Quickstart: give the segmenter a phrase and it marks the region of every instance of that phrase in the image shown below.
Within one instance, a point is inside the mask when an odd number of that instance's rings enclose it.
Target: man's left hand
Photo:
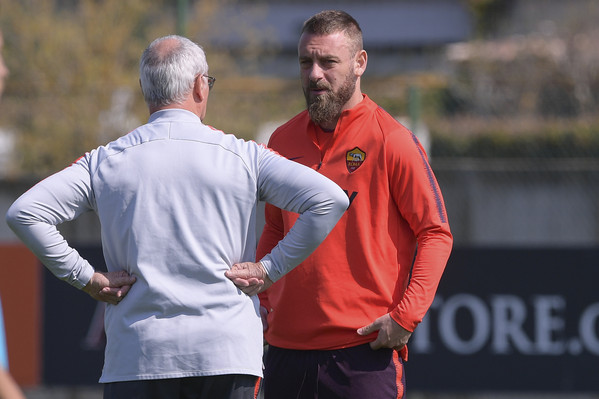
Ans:
[[[225,276],[231,280],[240,290],[249,296],[257,294],[265,290],[273,284],[272,280],[268,276],[265,269],[260,262],[255,263],[253,262],[244,262],[235,264],[231,268],[231,269],[225,272]]]
[[[358,334],[365,336],[378,331],[378,335],[375,341],[370,342],[370,347],[374,350],[382,348],[392,348],[399,351],[406,345],[412,333],[399,325],[398,323],[393,320],[389,314],[385,314],[377,319],[372,323],[357,330]]]
[[[99,301],[106,302],[113,305],[117,305],[125,297],[136,280],[134,276],[129,275],[126,271],[122,270],[121,271],[105,272],[95,272],[89,282],[82,290],[87,293],[93,298]]]

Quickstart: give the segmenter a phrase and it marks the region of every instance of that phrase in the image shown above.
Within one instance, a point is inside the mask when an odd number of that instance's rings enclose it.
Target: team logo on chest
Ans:
[[[360,167],[365,160],[366,156],[366,153],[357,147],[354,148],[346,153],[346,165],[349,172],[351,173]]]

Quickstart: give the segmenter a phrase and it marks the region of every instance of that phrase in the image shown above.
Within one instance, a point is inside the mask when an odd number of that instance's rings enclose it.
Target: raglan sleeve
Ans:
[[[266,202],[264,210],[264,226],[258,242],[256,253],[256,260],[261,259],[271,251],[285,235],[285,228],[283,220],[282,209]],[[267,309],[271,309],[270,300],[268,295],[269,291],[267,290],[258,294],[261,305]],[[271,142],[269,140],[269,147],[271,146]]]
[[[6,222],[16,235],[55,276],[80,289],[88,283],[94,273],[94,269],[75,249],[71,247],[60,233],[56,226],[61,223],[75,219],[83,213],[93,209],[91,182],[87,156],[84,156],[67,168],[48,177],[34,186],[18,198],[11,206],[6,215]]]
[[[276,281],[308,257],[329,234],[349,205],[348,198],[337,184],[313,170],[296,162],[290,161],[270,150],[264,148],[260,163],[258,184],[259,198],[273,206],[266,209],[267,223],[260,247],[260,260],[272,281]],[[300,216],[287,234],[283,236],[280,212],[277,208],[296,213]]]
[[[284,236],[284,227],[281,209],[269,203],[265,204],[264,214],[265,222],[263,230],[258,243],[256,254],[256,259],[260,259],[270,252]]]
[[[399,304],[391,313],[391,317],[403,327],[412,332],[419,324],[431,305],[452,249],[453,240],[441,191],[423,148],[414,134],[408,131],[403,131],[390,136],[390,141],[386,146],[386,157],[389,170],[391,193],[402,216],[409,224],[417,240],[417,250],[409,284]]]
[[[265,223],[257,246],[256,255],[256,260],[262,259],[265,256],[271,251],[284,236],[284,227],[281,209],[274,206],[266,202],[264,211]],[[270,310],[270,301],[268,295],[268,289],[258,294],[261,305]]]

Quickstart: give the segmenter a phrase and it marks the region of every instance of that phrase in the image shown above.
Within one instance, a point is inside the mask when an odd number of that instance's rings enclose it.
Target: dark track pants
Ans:
[[[104,399],[255,399],[258,393],[259,377],[248,375],[218,375],[216,376],[195,377],[164,379],[129,381],[109,383],[104,385]]]
[[[263,384],[264,399],[363,399],[367,398],[386,399],[399,399],[404,397],[405,381],[403,362],[396,351],[388,349],[373,350],[366,344],[344,349],[325,351],[304,351],[283,349],[271,346],[268,348],[265,358],[265,372]]]

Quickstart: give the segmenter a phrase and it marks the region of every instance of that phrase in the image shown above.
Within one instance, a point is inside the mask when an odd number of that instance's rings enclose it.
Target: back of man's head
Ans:
[[[183,102],[192,89],[197,76],[208,72],[208,66],[203,49],[197,44],[186,38],[174,35],[157,38],[144,50],[140,62],[140,82],[145,101],[149,107],[155,108]]]

